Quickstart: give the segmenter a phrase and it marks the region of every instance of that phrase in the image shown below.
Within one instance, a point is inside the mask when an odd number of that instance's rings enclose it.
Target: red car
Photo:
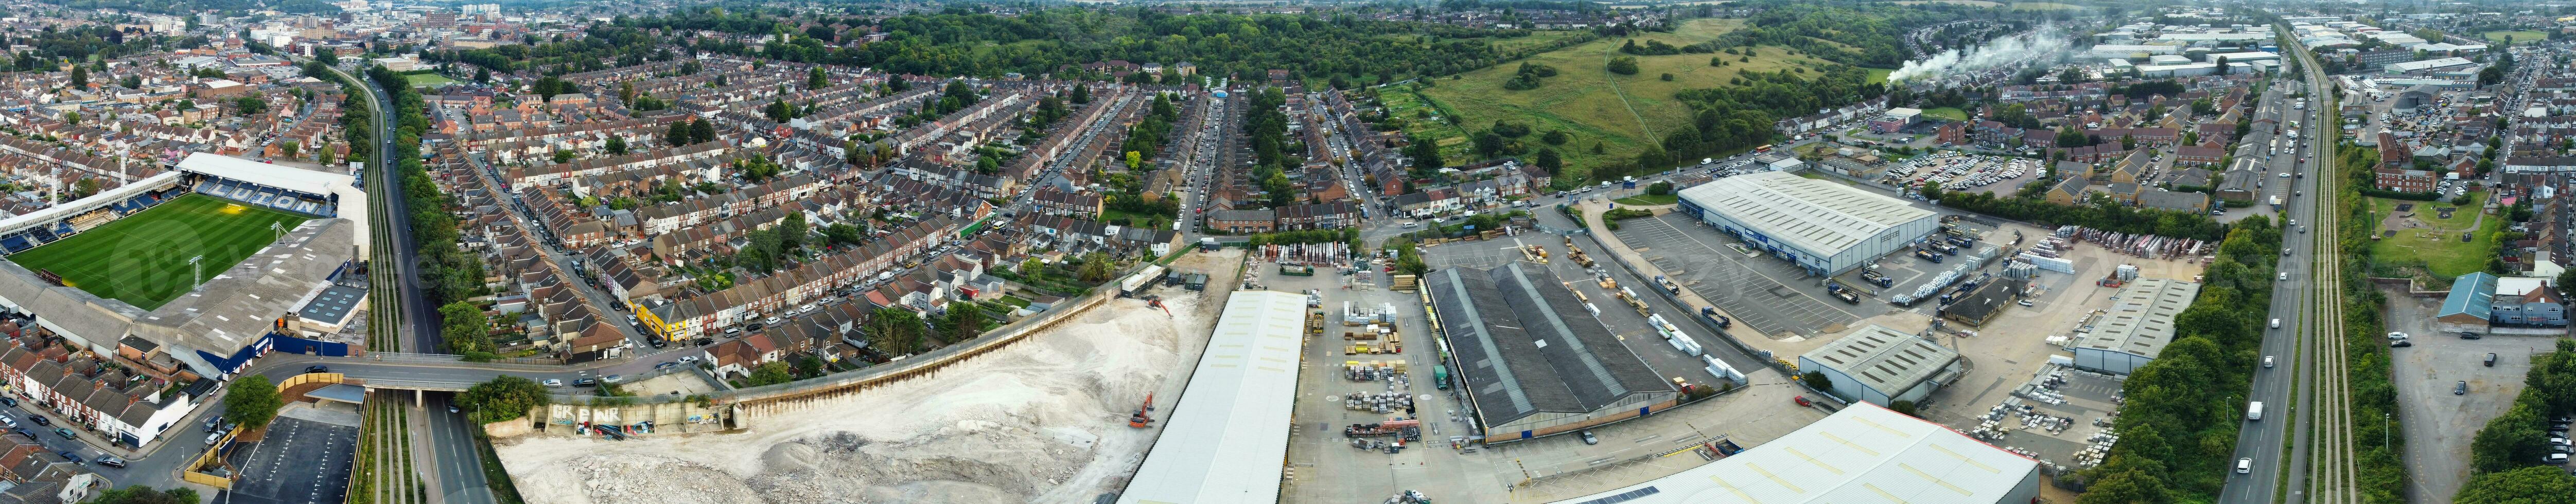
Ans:
[[[1801,395],[1794,397],[1795,402],[1803,407],[1812,407],[1813,405],[1809,400]]]

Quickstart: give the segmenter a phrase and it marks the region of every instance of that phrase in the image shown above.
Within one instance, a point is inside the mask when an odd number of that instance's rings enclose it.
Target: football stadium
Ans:
[[[365,331],[350,312],[363,311],[365,282],[358,261],[367,251],[366,197],[354,177],[197,152],[158,173],[83,198],[0,220],[0,313],[31,317],[40,331],[100,354],[118,356],[137,368],[175,377],[225,377],[270,350],[345,356],[353,351],[342,331]],[[334,320],[306,321],[317,313]]]

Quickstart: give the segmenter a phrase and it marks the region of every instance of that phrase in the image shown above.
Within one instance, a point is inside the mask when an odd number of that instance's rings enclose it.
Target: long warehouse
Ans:
[[[1736,237],[1747,244],[1821,275],[1838,274],[1909,246],[1909,242],[1938,230],[1939,224],[1936,213],[1915,207],[1905,200],[1869,192],[1832,181],[1810,179],[1784,172],[1762,172],[1728,177],[1680,191],[1680,210]]]
[[[1122,504],[1185,503],[1277,503],[1286,454],[1305,311],[1305,296],[1297,293],[1247,290],[1231,293],[1204,353],[1151,450],[1116,502]]]
[[[1557,502],[1561,504],[1625,503],[1630,504],[1709,504],[1764,503],[1768,504],[1894,502],[1969,504],[2022,504],[2036,501],[2039,494],[2038,462],[1992,446],[1943,426],[1867,403],[1856,404],[1789,434],[1719,460],[1647,482]]]
[[[1423,282],[1423,296],[1454,359],[1486,443],[1517,441],[1593,427],[1638,417],[1675,406],[1679,393],[1608,330],[1560,281],[1543,267],[1521,261],[1489,270],[1455,267],[1430,272]]]

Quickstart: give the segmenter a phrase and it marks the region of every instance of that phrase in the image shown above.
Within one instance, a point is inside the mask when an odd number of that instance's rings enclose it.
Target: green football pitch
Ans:
[[[6,258],[31,270],[51,271],[67,284],[101,297],[122,300],[147,310],[155,309],[199,284],[189,258],[202,256],[202,273],[209,278],[237,264],[279,237],[272,224],[291,230],[308,218],[197,194],[188,195],[75,235]]]

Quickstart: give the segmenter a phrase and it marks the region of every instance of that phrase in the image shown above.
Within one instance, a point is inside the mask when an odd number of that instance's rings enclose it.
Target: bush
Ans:
[[[2360,190],[2361,195],[2371,197],[2415,201],[2438,201],[2440,197],[2439,193],[2429,192],[2404,192],[2378,189],[2374,188],[2365,188]]]
[[[1622,75],[1636,75],[1639,71],[1637,60],[1633,57],[1621,56],[1612,58],[1606,65],[1606,69],[1610,72]]]

